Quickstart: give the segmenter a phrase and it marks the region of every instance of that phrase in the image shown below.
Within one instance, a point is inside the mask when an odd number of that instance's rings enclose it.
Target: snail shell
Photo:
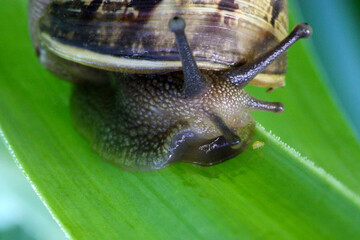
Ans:
[[[213,70],[220,70],[249,63],[275,46],[286,37],[288,28],[287,7],[287,0],[249,0],[245,1],[231,0],[153,0],[149,1],[131,0],[30,0],[29,10],[31,31],[36,48],[42,51],[45,66],[58,75],[74,81],[104,81],[98,74],[94,74],[96,68],[110,71],[136,73],[150,73],[167,72],[181,69],[181,61],[179,60],[177,47],[172,33],[168,29],[167,21],[171,18],[178,15],[185,19],[187,26],[186,31],[189,44],[196,61],[200,69]],[[251,83],[258,86],[274,88],[284,86],[284,80],[286,68],[286,54],[284,54],[253,79]],[[85,66],[91,67],[90,73]]]

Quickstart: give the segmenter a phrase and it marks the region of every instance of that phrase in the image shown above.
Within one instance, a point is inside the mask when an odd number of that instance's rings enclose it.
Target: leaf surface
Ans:
[[[26,1],[6,1],[0,11],[0,28],[2,39],[0,61],[0,120],[1,132],[12,151],[14,157],[41,197],[68,236],[74,239],[111,239],[144,238],[167,239],[210,239],[269,238],[285,239],[324,238],[340,239],[360,237],[359,169],[360,147],[333,102],[305,46],[300,43],[290,51],[287,87],[276,91],[264,98],[280,100],[286,104],[287,110],[283,115],[257,113],[256,117],[261,124],[270,129],[312,161],[306,159],[258,126],[254,140],[265,141],[265,147],[248,150],[234,159],[212,167],[201,167],[180,163],[157,172],[135,173],[126,172],[100,160],[90,149],[89,145],[73,128],[69,111],[69,99],[71,92],[71,84],[55,78],[41,67],[34,55],[27,32]],[[264,90],[249,89],[259,99]]]

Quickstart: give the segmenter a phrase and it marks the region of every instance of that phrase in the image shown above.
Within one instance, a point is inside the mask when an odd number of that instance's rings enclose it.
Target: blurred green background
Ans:
[[[309,22],[314,29],[314,33],[311,39],[312,50],[317,56],[317,60],[323,68],[322,70],[326,77],[328,86],[339,106],[343,111],[350,124],[353,128],[356,135],[360,140],[360,29],[359,25],[360,21],[360,0],[349,0],[345,1],[339,0],[319,0],[315,1],[307,0],[301,0],[297,2],[301,10],[304,21]]]
[[[360,18],[360,0],[316,0],[298,0],[289,2],[294,9],[299,8],[300,18],[307,22],[313,27],[314,33],[308,44],[314,54],[314,60],[323,68],[319,70],[326,76],[327,85],[339,107],[343,112],[358,138],[360,139]],[[40,239],[65,239],[65,236],[57,225],[26,179],[13,161],[9,152],[4,143],[0,141],[0,239]]]

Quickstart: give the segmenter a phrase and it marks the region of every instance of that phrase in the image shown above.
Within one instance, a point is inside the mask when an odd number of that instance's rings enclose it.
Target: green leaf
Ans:
[[[289,52],[289,69],[286,88],[278,90],[270,94],[265,94],[263,89],[248,88],[255,97],[284,102],[287,109],[285,114],[256,113],[257,120],[303,154],[305,158],[258,125],[254,140],[265,141],[265,146],[258,149],[249,149],[239,156],[222,164],[207,168],[180,163],[157,172],[135,173],[126,172],[100,160],[98,156],[91,152],[89,145],[73,128],[69,111],[69,100],[72,84],[58,80],[41,67],[34,55],[27,32],[26,1],[5,1],[0,11],[0,28],[2,39],[0,61],[0,120],[1,132],[18,163],[67,235],[74,239],[121,239],[134,238],[178,239],[301,238],[352,239],[360,237],[360,182],[360,146],[333,102],[329,93],[323,84],[323,79],[305,44],[298,44]]]

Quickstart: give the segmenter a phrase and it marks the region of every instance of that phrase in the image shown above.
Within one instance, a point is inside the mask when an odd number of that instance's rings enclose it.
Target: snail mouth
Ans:
[[[236,156],[246,149],[248,145],[248,141],[243,141],[239,139],[230,143],[224,136],[219,136],[212,139],[202,139],[198,137],[191,133],[185,133],[180,136],[174,138],[172,148],[170,149],[171,157],[173,161],[181,161],[195,164],[205,166],[212,166],[230,159]]]
[[[246,149],[247,145],[240,140],[229,143],[223,135],[218,137],[207,141],[189,145],[188,151],[183,155],[183,161],[205,166],[209,166],[217,164],[223,162],[236,156]]]
[[[235,128],[229,128],[222,118],[214,113],[209,113],[208,116],[215,126],[219,131],[222,134],[218,136],[214,135],[212,138],[205,137],[201,134],[196,134],[190,131],[179,132],[174,136],[170,145],[168,163],[179,161],[196,164],[204,166],[211,166],[228,160],[238,155],[246,149],[252,139],[254,127],[254,121],[249,121],[246,125]]]

